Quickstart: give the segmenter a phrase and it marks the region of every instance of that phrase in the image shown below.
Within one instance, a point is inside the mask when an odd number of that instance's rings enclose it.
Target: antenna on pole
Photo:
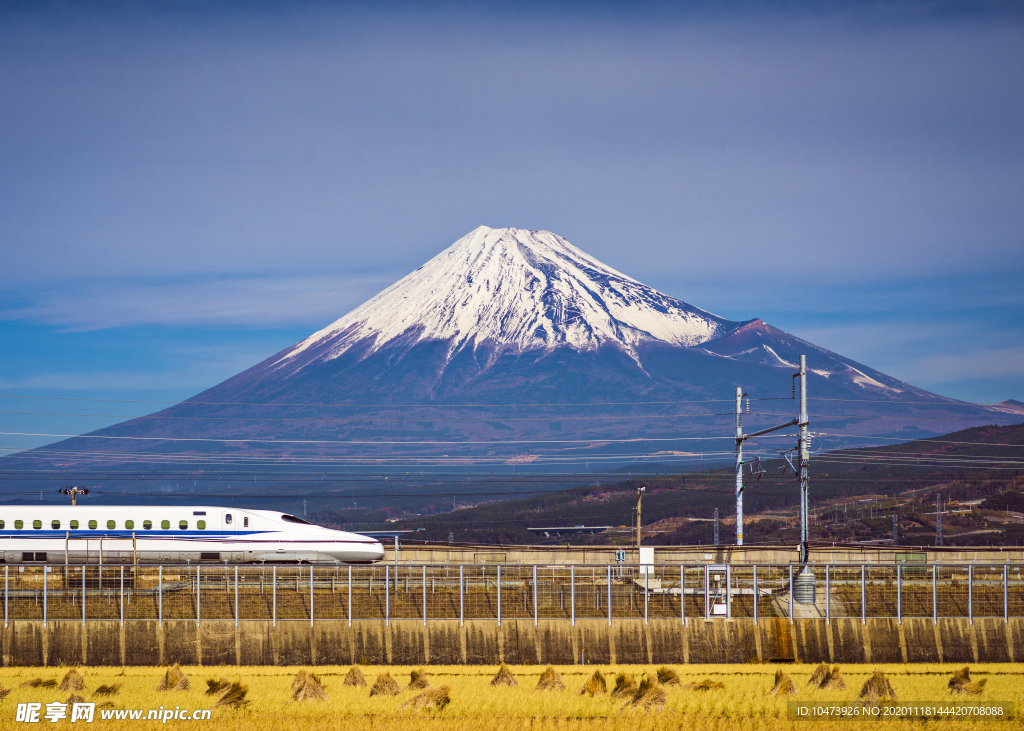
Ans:
[[[72,485],[66,485],[59,489],[60,493],[71,496],[71,505],[74,506],[78,503],[76,499],[78,495],[84,495],[89,494],[88,488],[74,486]]]

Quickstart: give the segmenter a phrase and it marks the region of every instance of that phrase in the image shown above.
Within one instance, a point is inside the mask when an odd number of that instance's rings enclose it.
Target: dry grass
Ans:
[[[506,664],[502,663],[497,673],[491,681],[492,686],[518,687],[518,683]]]
[[[948,684],[949,692],[956,695],[979,695],[983,693],[987,682],[987,678],[976,682],[972,682],[970,676],[969,667],[966,666],[954,673]]]
[[[180,668],[176,662],[173,666],[168,667],[157,686],[157,691],[184,691],[190,689],[190,683],[189,679]]]
[[[344,679],[342,685],[346,687],[365,687],[367,684],[364,676],[359,667],[352,666],[346,674]]]
[[[326,691],[317,675],[309,671],[303,670],[299,670],[292,684],[291,689],[292,693],[289,702],[307,702],[311,701],[326,702],[328,698]]]
[[[858,698],[873,703],[892,701],[898,701],[898,696],[890,682],[884,673],[880,671],[875,671],[871,677],[866,681],[862,687]]]
[[[443,710],[451,701],[449,685],[443,685],[437,688],[428,688],[402,705],[403,709],[411,706],[413,710],[430,709]]]
[[[834,666],[829,672],[819,687],[823,690],[837,691],[846,689],[846,685],[841,673],[840,666]]]
[[[20,688],[57,688],[57,683],[56,679],[50,679],[44,680],[41,678],[34,678],[21,684]]]
[[[660,710],[664,707],[667,697],[665,690],[660,684],[645,675],[637,689],[635,694],[630,703],[630,705],[647,711]]]
[[[406,689],[411,690],[422,690],[428,688],[430,685],[430,680],[429,676],[425,670],[421,668],[411,671],[410,678],[410,682]]]
[[[561,677],[558,673],[552,666],[548,666],[543,673],[535,688],[535,691],[565,691],[565,685]]]
[[[678,674],[674,669],[663,666],[657,669],[657,677],[660,684],[665,686],[676,685],[680,685],[681,682]]]
[[[607,693],[607,685],[605,677],[600,670],[595,670],[593,674],[586,681],[579,691],[579,695],[584,695],[591,698],[597,695],[601,695]]]
[[[808,685],[811,685],[815,687],[821,687],[829,673],[829,665],[822,663],[815,668],[814,672],[808,682]]]
[[[385,672],[378,676],[370,691],[370,697],[379,696],[394,696],[401,693],[401,689],[397,682],[391,677],[389,673]]]
[[[205,678],[213,670],[250,687],[239,708],[224,704],[214,708],[212,722],[176,721],[173,731],[286,731],[310,727],[322,731],[460,731],[467,729],[505,731],[666,731],[682,727],[690,731],[807,731],[809,724],[786,719],[786,698],[766,694],[780,665],[670,665],[684,685],[708,679],[724,683],[724,688],[696,693],[661,684],[665,696],[661,712],[645,712],[640,704],[633,705],[638,687],[627,697],[612,701],[607,693],[577,694],[598,669],[610,689],[617,674],[639,679],[646,673],[653,687],[658,665],[553,666],[567,687],[565,691],[533,692],[546,666],[509,666],[520,687],[491,687],[494,666],[429,666],[434,687],[448,686],[448,703],[440,713],[435,706],[403,706],[414,694],[368,696],[368,688],[341,684],[351,667],[318,666],[314,669],[330,691],[326,702],[289,703],[297,667],[226,667],[219,669],[183,667],[185,674]],[[806,684],[815,666],[791,664],[783,668],[800,691],[800,700],[828,703],[856,701],[862,685],[876,670],[883,673],[899,697],[922,701],[949,702],[949,679],[959,665],[843,665],[846,690],[822,690]],[[211,708],[217,697],[205,695],[205,681],[171,697],[154,689],[167,668],[88,667],[88,686],[123,684],[115,697],[116,708],[155,709],[159,707]],[[0,667],[0,686],[13,689],[0,706],[0,728],[13,721],[16,703],[65,701],[55,682],[49,687],[22,685],[38,676],[39,668]],[[984,664],[971,667],[971,682],[987,679],[984,697],[1024,707],[1024,664]],[[1005,731],[1015,725],[996,721],[971,720],[941,723],[949,731]],[[872,731],[903,731],[924,726],[914,721],[872,721]],[[138,721],[100,721],[97,706],[97,722],[106,731],[138,731]],[[408,678],[414,666],[371,667],[370,673]]]
[[[798,690],[795,684],[788,674],[784,673],[781,669],[776,671],[774,685],[769,692],[769,696],[777,696],[784,697],[797,694]],[[814,684],[814,676],[813,674],[809,684]],[[817,669],[814,674],[817,675]]]
[[[628,697],[632,697],[635,694],[637,687],[635,679],[632,674],[620,673],[616,676],[614,688],[610,696],[612,700],[617,700]]]
[[[246,697],[250,686],[241,683],[241,681],[235,681],[231,685],[212,707],[215,708],[224,708],[239,709],[251,703]]]
[[[123,684],[119,682],[117,683],[99,685],[92,695],[101,697],[115,695],[119,692]]]
[[[708,678],[702,681],[694,683],[689,683],[681,686],[684,690],[688,690],[704,692],[715,690],[720,690],[725,688],[725,684]]]
[[[207,689],[204,695],[219,695],[230,686],[230,681],[224,678],[215,679],[213,678],[206,679]]]
[[[58,690],[64,692],[71,692],[84,689],[85,685],[83,678],[76,669],[72,668],[66,673],[59,686]]]

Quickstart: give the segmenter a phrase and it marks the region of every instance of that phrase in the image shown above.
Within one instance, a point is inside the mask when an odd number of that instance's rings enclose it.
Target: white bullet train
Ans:
[[[384,559],[382,543],[366,536],[321,527],[291,515],[273,511],[204,506],[0,506],[0,564],[49,563],[53,564],[214,563],[368,564]]]

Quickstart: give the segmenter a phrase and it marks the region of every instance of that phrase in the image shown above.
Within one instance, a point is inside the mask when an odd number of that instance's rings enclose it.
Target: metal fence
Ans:
[[[379,564],[372,566],[80,566],[8,565],[3,567],[3,622],[27,620],[120,621],[163,620],[262,620],[271,622],[332,620],[355,621],[502,620],[581,619],[665,618],[688,619],[795,617],[852,618],[1008,618],[1024,616],[1024,581],[1021,564],[974,565],[813,565],[812,593],[800,595],[800,565],[760,565],[542,566],[478,564],[408,565]]]

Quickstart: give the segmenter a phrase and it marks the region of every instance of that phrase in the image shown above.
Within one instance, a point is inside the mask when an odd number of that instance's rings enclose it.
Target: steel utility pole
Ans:
[[[799,420],[795,419],[783,424],[765,429],[749,434],[744,434],[742,430],[742,398],[749,395],[743,393],[741,388],[737,387],[735,392],[736,402],[735,448],[736,452],[735,480],[736,500],[736,534],[738,547],[743,545],[743,493],[744,489],[743,478],[743,455],[742,448],[743,442],[749,439],[780,430],[797,424]],[[754,463],[759,468],[759,456]],[[746,410],[749,414],[749,397]],[[758,472],[758,479],[763,471]]]
[[[809,446],[808,441],[807,391],[806,386],[806,356],[801,354],[799,375],[800,381],[800,406],[798,428],[799,426],[799,460],[801,504],[801,563],[807,564],[809,557],[808,542],[809,538],[808,519]]]
[[[637,529],[636,538],[636,545],[639,552],[641,545],[641,527],[642,505],[642,496],[646,489],[646,486],[642,486],[637,489],[637,508],[636,531]]]
[[[897,515],[895,511],[892,517],[893,523],[893,546],[898,546],[898,531]]]
[[[936,546],[943,546],[942,523],[942,501],[941,494],[938,494],[936,501]]]
[[[742,389],[738,386],[735,391],[735,480],[736,502],[736,534],[737,546],[742,546],[744,537],[743,522],[743,446],[742,417]],[[715,543],[718,544],[718,533],[717,510],[716,508]]]
[[[719,512],[718,508],[714,508],[714,545],[717,547],[719,544]]]

